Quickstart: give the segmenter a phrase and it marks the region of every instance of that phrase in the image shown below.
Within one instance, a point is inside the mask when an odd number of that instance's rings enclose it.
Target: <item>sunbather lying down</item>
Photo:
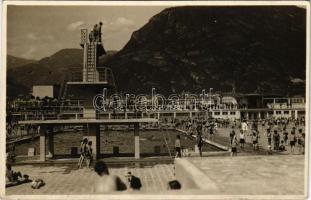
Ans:
[[[46,184],[44,182],[42,179],[37,179],[33,181],[32,180],[31,187],[34,189],[38,189]]]
[[[12,169],[12,168],[11,164],[7,164],[6,167],[6,179],[7,179],[6,183],[6,187],[9,187],[22,184],[25,183],[31,182],[33,180],[30,180],[28,175],[26,175],[26,174],[22,176],[21,172],[14,172]]]

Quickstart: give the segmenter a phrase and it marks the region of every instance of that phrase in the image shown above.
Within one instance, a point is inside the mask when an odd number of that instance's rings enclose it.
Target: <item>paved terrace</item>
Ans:
[[[27,165],[20,166],[14,166],[13,171],[21,171],[22,174],[28,174],[31,179],[41,178],[45,181],[46,185],[37,190],[32,189],[29,183],[24,184],[7,188],[6,189],[6,195],[64,195],[69,194],[73,195],[86,194],[93,194],[92,191],[95,181],[98,176],[93,169],[82,168],[84,169],[78,169],[76,165],[67,166],[61,165],[49,166]],[[173,171],[173,164],[157,164],[157,165],[140,168],[131,168],[127,167],[121,168],[110,168],[109,170],[110,174],[118,175],[127,184],[125,176],[129,170],[136,176],[140,178],[143,186],[141,190],[142,193],[157,193],[160,191],[166,191],[168,188],[168,182],[175,179]],[[117,192],[121,194],[125,192]]]
[[[204,191],[206,194],[215,195],[300,195],[304,195],[305,178],[304,156],[300,155],[279,155],[275,156],[257,156],[227,157],[222,157],[184,158],[175,160],[175,170],[176,177],[182,184],[184,188]]]
[[[125,174],[130,171],[141,179],[143,187],[139,194],[172,194],[173,191],[169,191],[167,187],[167,182],[176,179],[180,181],[182,185],[182,190],[174,194],[211,195],[270,195],[264,197],[266,198],[272,195],[292,195],[277,198],[282,199],[304,198],[304,179],[305,175],[304,168],[304,156],[300,155],[279,155],[275,156],[257,156],[227,157],[196,157],[176,159],[175,166],[171,164],[159,164],[142,168],[129,167],[117,168],[110,168],[110,173],[118,175],[125,182]],[[32,165],[13,166],[14,170],[30,175],[31,179],[41,178],[46,182],[45,186],[38,190],[32,190],[29,183],[12,187],[6,188],[6,195],[62,195],[71,194],[73,195],[90,194],[95,182],[97,175],[93,170],[84,168],[79,170],[75,165],[56,165],[52,166]],[[129,191],[117,192],[114,194],[127,194]]]

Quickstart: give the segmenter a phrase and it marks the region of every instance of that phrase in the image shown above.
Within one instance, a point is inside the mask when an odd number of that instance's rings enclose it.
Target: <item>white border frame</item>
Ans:
[[[310,79],[309,81],[310,72],[310,2],[306,1],[147,1],[80,1],[4,1],[2,9],[2,47],[1,56],[2,64],[0,70],[0,83],[1,87],[0,92],[0,107],[2,108],[0,114],[0,132],[1,136],[5,136],[6,102],[6,68],[7,34],[6,30],[7,8],[8,5],[26,5],[33,6],[37,5],[52,6],[254,6],[258,5],[273,6],[280,6],[284,5],[293,6],[301,6],[306,8],[306,110],[306,143],[305,166],[304,195],[204,195],[200,194],[194,195],[182,194],[184,195],[172,194],[160,195],[134,194],[126,194],[122,193],[118,194],[96,195],[15,195],[5,196],[5,147],[6,137],[0,137],[0,198],[3,197],[7,199],[73,199],[77,200],[84,199],[166,199],[176,199],[180,200],[187,199],[265,199],[307,199],[309,183],[309,162],[311,165],[309,151],[309,135],[310,131],[309,127],[311,110],[309,105],[310,89]]]

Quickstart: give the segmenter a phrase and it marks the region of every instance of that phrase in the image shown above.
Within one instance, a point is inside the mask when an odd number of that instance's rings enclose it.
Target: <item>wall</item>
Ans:
[[[35,97],[44,98],[45,96],[52,97],[53,99],[54,95],[54,86],[52,85],[34,85],[33,87],[33,91],[32,95]]]

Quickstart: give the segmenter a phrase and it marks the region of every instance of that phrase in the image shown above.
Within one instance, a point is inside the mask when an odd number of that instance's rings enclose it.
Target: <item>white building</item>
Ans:
[[[35,98],[38,97],[42,99],[42,98],[47,97],[55,98],[59,97],[57,96],[59,91],[59,87],[58,87],[54,85],[34,85],[32,89],[32,94]]]

